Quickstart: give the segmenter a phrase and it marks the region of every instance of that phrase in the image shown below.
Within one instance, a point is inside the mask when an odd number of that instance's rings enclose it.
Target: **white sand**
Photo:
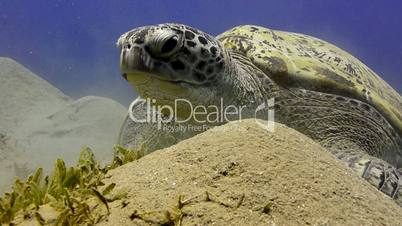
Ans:
[[[178,195],[182,195],[184,200],[191,199],[182,209],[182,225],[402,225],[402,209],[392,200],[355,174],[351,169],[309,138],[299,132],[280,124],[276,124],[275,132],[271,133],[261,128],[253,119],[240,122],[234,122],[203,133],[165,149],[154,152],[136,161],[125,165],[109,172],[110,178],[105,181],[106,185],[116,183],[115,191],[128,190],[129,198],[110,203],[111,213],[102,224],[107,225],[155,225],[148,222],[162,222],[166,217],[165,211],[169,211],[172,216],[179,216],[176,208]],[[129,218],[135,212],[140,215],[146,213],[145,220]],[[206,190],[210,193],[210,201],[206,201]],[[122,206],[123,200],[128,206]],[[263,209],[268,205],[269,209]]]
[[[72,102],[72,99],[65,95],[59,90],[41,78],[11,59],[0,57],[0,132],[7,133],[11,133],[22,125],[28,120],[32,120],[43,117],[45,115],[56,111]]]
[[[47,82],[9,58],[0,58],[0,136],[4,136],[7,142],[0,145],[0,192],[8,188],[13,180],[9,179],[18,176],[25,176],[39,166],[43,167],[48,171],[53,168],[53,164],[57,158],[62,158],[68,165],[75,164],[82,146],[88,146],[93,149],[98,159],[109,162],[112,157],[112,148],[117,140],[118,131],[126,113],[126,108],[115,101],[107,98],[97,97],[84,97],[76,101],[71,99]]]

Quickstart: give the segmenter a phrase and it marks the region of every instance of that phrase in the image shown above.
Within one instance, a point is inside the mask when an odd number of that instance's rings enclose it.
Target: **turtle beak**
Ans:
[[[120,68],[123,78],[128,82],[134,87],[150,82],[153,75],[150,68],[151,62],[149,56],[144,49],[139,46],[134,45],[127,43],[122,45],[121,49],[120,58]]]
[[[144,61],[143,52],[144,51],[142,48],[128,44],[126,44],[121,48],[120,61],[120,69],[122,73],[122,75],[127,81],[127,73],[148,72],[149,70]]]

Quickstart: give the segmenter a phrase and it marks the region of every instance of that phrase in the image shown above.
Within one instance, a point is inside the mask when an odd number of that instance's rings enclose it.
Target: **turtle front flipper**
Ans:
[[[402,206],[402,171],[393,166],[381,159],[375,158],[369,155],[361,153],[357,153],[355,154],[349,153],[346,155],[343,153],[337,153],[336,156],[340,159],[345,162],[360,176],[366,180],[372,185],[373,185],[379,190],[395,200],[398,205]]]
[[[350,168],[351,168],[360,176],[376,187],[379,190],[394,199],[398,205],[402,206],[402,171],[393,166],[381,159],[373,157],[367,154],[363,153],[359,151],[350,151],[346,154],[343,152],[338,152],[330,151],[334,154],[341,160],[348,164]]]
[[[402,167],[402,139],[395,130],[379,112],[372,106],[358,100],[333,94],[319,93],[311,90],[291,89],[289,93],[283,93],[275,99],[275,118],[280,122],[284,122],[289,126],[305,134],[320,144],[336,157],[345,163],[355,171],[359,176],[364,178],[371,184],[389,196],[395,199],[398,204],[402,206],[401,173],[396,169]]]
[[[379,190],[388,195],[396,201],[398,205],[402,206],[402,173],[401,169],[397,169],[391,165],[379,159],[376,159],[369,162],[367,167],[362,176],[364,178],[372,184],[376,184]]]

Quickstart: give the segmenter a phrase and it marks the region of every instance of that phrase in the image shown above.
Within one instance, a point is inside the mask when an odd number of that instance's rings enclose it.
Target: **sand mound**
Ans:
[[[54,163],[57,158],[61,158],[69,165],[73,165],[77,160],[80,149],[84,146],[90,147],[94,152],[98,160],[105,162],[110,162],[112,155],[112,150],[117,138],[122,121],[127,110],[120,104],[110,99],[99,97],[90,97],[82,98],[65,107],[65,108],[45,118],[34,123],[30,123],[20,136],[27,138],[20,141],[20,145],[27,149],[32,149],[32,158],[29,165],[33,167],[42,166],[47,169],[52,168]]]
[[[4,133],[11,133],[17,128],[21,126],[28,120],[34,120],[43,117],[43,115],[49,114],[58,110],[70,103],[72,100],[56,88],[18,63],[8,58],[0,57],[0,131]]]
[[[118,135],[119,129],[125,114],[127,110],[122,105],[110,99],[98,97],[84,97],[72,103],[61,110],[44,118],[33,121],[27,122],[17,130],[16,135],[19,140],[3,148],[3,152],[0,156],[12,152],[12,155],[8,154],[6,158],[0,159],[0,170],[9,176],[5,177],[1,177],[0,191],[4,191],[14,182],[10,178],[17,177],[24,178],[30,174],[38,167],[43,167],[46,172],[50,172],[54,165],[55,160],[59,158],[63,159],[67,165],[74,165],[79,157],[79,153],[82,147],[87,146],[93,150],[99,160],[104,163],[111,161],[113,154],[112,150]]]
[[[299,132],[277,123],[275,132],[271,133],[258,126],[254,120],[240,122],[234,122],[203,133],[169,148],[152,153],[137,161],[110,171],[106,184],[113,182],[117,184],[115,190],[126,189],[130,195],[127,199],[110,203],[111,213],[102,224],[109,225],[147,225],[153,223],[169,222],[168,219],[179,219],[182,213],[182,225],[348,225],[400,225],[402,221],[402,209],[386,196],[357,176],[341,162],[335,159],[321,147]],[[183,207],[177,209],[177,198],[181,194]]]
[[[61,157],[68,165],[73,165],[76,161],[82,146],[91,147],[100,161],[109,162],[113,155],[112,148],[117,139],[118,132],[127,110],[120,104],[108,98],[96,97],[85,97],[75,101],[69,98],[56,88],[11,59],[5,58],[0,58],[0,134],[7,142],[0,143],[0,192],[6,191],[13,182],[12,178],[16,176],[24,178],[39,166],[44,167],[45,171],[51,170],[56,159]]]

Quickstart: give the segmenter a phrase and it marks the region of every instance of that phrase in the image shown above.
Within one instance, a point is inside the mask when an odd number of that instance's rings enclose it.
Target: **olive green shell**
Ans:
[[[343,50],[329,43],[313,37],[301,34],[288,32],[278,31],[256,26],[245,25],[239,26],[225,32],[217,37],[228,51],[235,51],[242,54],[279,84],[289,87],[294,87],[351,97],[360,100],[373,106],[383,115],[400,134],[402,134],[402,98],[397,92],[374,72],[359,60]]]

